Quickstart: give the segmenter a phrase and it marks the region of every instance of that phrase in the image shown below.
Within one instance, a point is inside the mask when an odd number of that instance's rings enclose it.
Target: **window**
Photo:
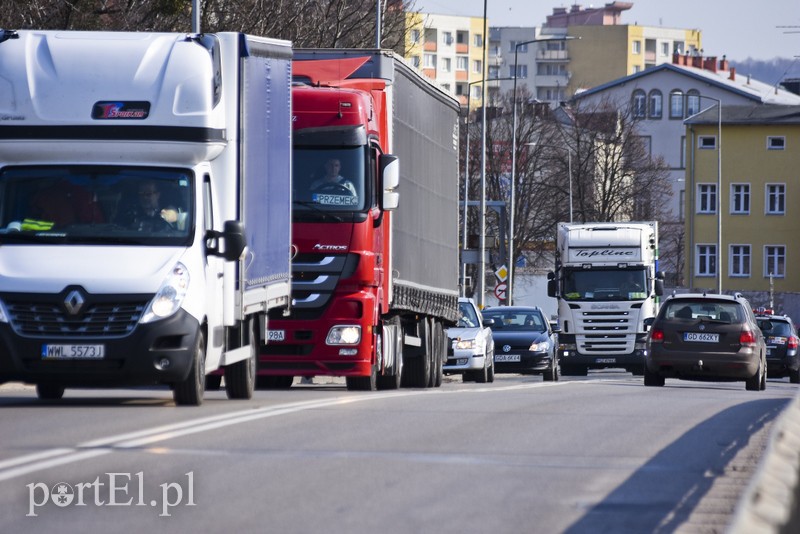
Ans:
[[[488,69],[488,78],[491,79],[495,79],[500,77],[500,67],[495,65],[491,65]]]
[[[685,208],[686,194],[685,190],[679,190],[679,219],[681,222],[685,221]]]
[[[717,270],[716,245],[704,244],[696,245],[696,276],[716,276]]]
[[[681,136],[679,151],[680,149],[680,168],[685,169],[686,165],[686,135]]]
[[[687,116],[691,116],[700,112],[700,95],[698,91],[694,90],[691,90],[687,92],[686,112]]]
[[[766,214],[785,214],[785,184],[766,184],[766,208],[765,210]]]
[[[472,86],[471,87],[471,97],[472,99],[477,100],[481,98],[481,88],[480,84],[476,84]]]
[[[697,184],[697,213],[702,214],[711,214],[716,213],[716,204],[717,200],[716,189],[716,184]]]
[[[716,148],[716,136],[699,136],[698,141],[698,148],[702,150],[712,150]]]
[[[443,44],[448,45],[452,45],[454,41],[452,32],[450,32],[444,31],[446,32],[442,32],[442,38]]]
[[[528,43],[517,45],[518,41],[509,41],[510,48],[509,52],[518,54],[527,53],[528,49]]]
[[[649,106],[648,111],[650,119],[662,119],[662,111],[663,97],[661,91],[657,90],[652,90],[649,95]]]
[[[637,40],[633,40],[635,41],[632,41],[632,54],[637,54],[635,55],[641,54],[641,41]]]
[[[673,90],[670,94],[670,115],[669,115],[671,119],[683,119],[683,108],[684,104],[683,99],[683,93],[679,90]]]
[[[781,136],[768,136],[767,139],[767,150],[785,150],[785,137]]]
[[[410,41],[413,43],[419,43],[420,39],[420,31],[416,29],[412,29],[410,33]]]
[[[483,39],[482,34],[474,34],[473,39],[473,45],[476,47],[482,47],[483,45]]]
[[[411,63],[413,67],[418,68],[419,68],[421,63],[420,56],[416,55],[412,56],[411,57]]]
[[[670,47],[669,42],[662,42],[661,45],[661,55],[664,56],[669,56],[670,54]]]
[[[735,277],[749,277],[750,273],[751,249],[750,245],[730,245],[730,276]]]
[[[456,58],[457,60],[456,70],[462,71],[466,71],[467,70],[468,62],[468,58],[465,56],[460,56]]]
[[[436,55],[432,54],[425,54],[424,57],[424,64],[425,68],[436,68]]]
[[[781,278],[785,276],[785,246],[781,245],[766,245],[764,248],[764,276],[767,277],[772,276]]]
[[[441,86],[441,88],[445,91],[449,93],[451,91],[451,87],[450,83],[442,83]]]
[[[730,210],[732,214],[749,214],[750,210],[750,184],[731,184],[731,205]]]
[[[456,40],[457,44],[468,44],[468,32],[464,31],[458,31],[456,35]]]
[[[516,77],[520,79],[527,79],[527,65],[517,65]],[[513,65],[509,65],[509,77],[512,78],[515,76],[514,67]]]
[[[637,118],[644,118],[646,115],[646,96],[644,91],[640,90],[633,91],[632,103],[633,111],[633,116]]]
[[[442,63],[441,68],[442,72],[451,72],[451,58],[442,58]]]
[[[473,60],[472,63],[472,72],[477,73],[481,73],[482,71],[482,61],[480,60]]]

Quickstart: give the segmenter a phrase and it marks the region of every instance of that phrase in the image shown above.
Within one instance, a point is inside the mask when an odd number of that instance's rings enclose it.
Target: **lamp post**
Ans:
[[[470,150],[470,138],[469,134],[470,118],[471,96],[471,86],[478,83],[483,83],[484,79],[468,82],[467,89],[466,139],[465,162],[464,197],[464,201],[462,223],[462,251],[468,249],[468,224],[467,220],[468,214],[467,207],[468,209],[469,194],[470,162],[469,158]],[[464,282],[466,279],[466,263],[462,261],[462,296],[466,296]],[[489,78],[484,80],[488,82],[511,80],[511,77],[504,78],[499,77],[497,78]],[[482,250],[480,254],[485,255],[485,250]],[[484,108],[487,102],[482,102]]]
[[[705,98],[714,101],[715,104],[697,112],[691,116],[686,118],[684,122],[695,116],[705,112],[715,106],[717,107],[717,191],[716,200],[717,222],[717,263],[716,267],[717,273],[717,293],[722,293],[722,191],[722,182],[721,167],[722,163],[721,154],[721,126],[722,122],[721,113],[722,100],[718,98],[704,95],[695,95],[700,99]]]
[[[516,154],[517,107],[516,95],[518,71],[518,51],[521,46],[527,45],[532,43],[550,41],[561,41],[575,39],[578,37],[572,36],[556,36],[554,37],[541,38],[515,43],[512,101],[513,114],[512,123],[512,152],[511,175],[510,193],[509,238],[508,255],[509,259],[508,272],[508,279],[506,299],[506,305],[513,305],[513,283],[514,261],[514,232],[515,210]]]
[[[486,110],[486,79],[483,75],[481,82],[482,120],[481,170],[480,226],[479,267],[479,286],[480,290],[478,304],[480,309],[483,309],[485,304],[485,272],[486,264],[485,260],[486,242],[485,238],[486,226],[486,121],[487,117]],[[487,12],[488,0],[484,0],[482,39],[482,73],[486,71],[487,51],[487,37],[488,25]]]

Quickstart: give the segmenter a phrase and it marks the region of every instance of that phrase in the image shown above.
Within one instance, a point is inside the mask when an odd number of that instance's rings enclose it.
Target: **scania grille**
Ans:
[[[141,317],[148,302],[141,302],[89,304],[79,315],[74,317],[67,314],[60,303],[37,303],[7,302],[12,327],[21,336],[39,338],[51,338],[81,336],[108,337],[118,337],[126,335],[132,331]]]
[[[584,311],[577,314],[577,331],[581,333],[576,335],[576,341],[580,352],[587,354],[595,353],[600,354],[625,354],[633,352],[635,341],[635,319],[632,313],[628,311]]]

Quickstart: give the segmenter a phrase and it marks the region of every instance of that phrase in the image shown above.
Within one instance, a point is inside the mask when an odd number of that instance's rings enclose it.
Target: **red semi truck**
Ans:
[[[293,60],[293,221],[292,302],[289,310],[270,314],[268,343],[261,347],[257,386],[264,388],[288,388],[295,377],[344,376],[349,390],[394,389],[400,387],[439,387],[447,340],[444,330],[458,318],[458,102],[418,73],[390,50],[295,49]]]

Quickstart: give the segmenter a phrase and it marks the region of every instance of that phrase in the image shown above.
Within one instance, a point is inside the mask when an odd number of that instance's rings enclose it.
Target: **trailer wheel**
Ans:
[[[443,380],[443,365],[446,359],[447,347],[447,338],[443,327],[440,322],[436,321],[435,326],[436,353],[435,362],[436,370],[435,374],[434,387],[440,387]]]
[[[63,386],[51,383],[38,383],[36,386],[37,397],[41,400],[59,400],[63,397],[65,390]]]
[[[257,337],[254,329],[255,321],[250,320],[245,323],[248,344],[250,351],[250,355],[245,359],[226,366],[224,371],[226,387],[226,392],[229,399],[248,399],[252,398],[255,385],[257,350]]]
[[[175,383],[173,390],[173,395],[176,405],[185,405],[198,406],[202,404],[205,387],[205,341],[203,332],[198,332],[194,353],[193,362],[188,375],[182,382]]]
[[[427,318],[423,318],[417,324],[418,333],[421,340],[421,345],[419,349],[415,351],[414,357],[405,362],[404,385],[411,387],[426,388],[430,377],[430,369],[431,365],[429,348],[430,342],[430,332]]]

